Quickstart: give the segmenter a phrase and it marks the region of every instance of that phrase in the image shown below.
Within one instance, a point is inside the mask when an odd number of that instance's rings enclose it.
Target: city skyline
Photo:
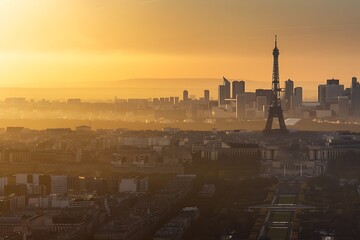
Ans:
[[[308,3],[300,2],[289,2],[280,0],[269,3],[264,1],[251,2],[227,1],[198,2],[182,1],[104,1],[47,1],[1,0],[0,74],[1,80],[0,87],[99,87],[105,82],[134,78],[221,78],[224,74],[231,79],[235,79],[255,82],[255,88],[268,88],[272,61],[268,50],[272,47],[271,40],[275,33],[279,35],[282,48],[282,63],[280,69],[281,83],[288,79],[310,85],[314,83],[318,84],[333,77],[341,80],[346,86],[350,86],[352,77],[360,75],[358,67],[360,51],[357,45],[360,35],[356,28],[359,24],[356,10],[359,5],[357,1],[320,1]],[[305,98],[315,99],[316,89],[310,91],[304,86]],[[336,14],[339,8],[347,14]],[[306,19],[301,16],[305,11],[307,15]],[[194,86],[199,84],[195,81]]]
[[[0,240],[112,240],[236,239],[263,240],[359,239],[360,234],[360,44],[360,1],[320,0],[315,1],[259,0],[0,0]]]

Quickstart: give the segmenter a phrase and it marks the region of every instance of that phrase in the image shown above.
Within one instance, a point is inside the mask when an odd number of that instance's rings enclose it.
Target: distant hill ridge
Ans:
[[[113,99],[114,97],[121,98],[143,98],[162,97],[177,96],[181,97],[184,89],[188,90],[190,95],[195,95],[197,98],[203,96],[203,90],[209,89],[211,98],[217,99],[217,95],[218,85],[222,84],[222,77],[218,78],[136,78],[111,81],[59,83],[50,87],[45,85],[41,85],[32,87],[6,87],[0,88],[0,99],[11,97],[24,97],[28,99],[64,99],[71,98],[94,99]],[[240,79],[242,78],[235,79],[228,77],[229,81],[240,80],[246,81],[246,91],[254,91],[258,88],[265,89],[271,88],[271,81],[257,81]],[[315,84],[308,82],[295,82],[295,86],[304,86],[304,97],[315,99],[317,89],[313,89]],[[284,87],[282,80],[281,86]]]

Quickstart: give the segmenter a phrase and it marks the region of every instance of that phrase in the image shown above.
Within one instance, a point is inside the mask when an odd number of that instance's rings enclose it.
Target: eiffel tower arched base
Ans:
[[[269,113],[266,125],[264,131],[263,130],[264,135],[279,134],[287,134],[289,131],[287,129],[283,115],[283,113],[281,107],[282,106],[271,106],[269,110]],[[273,129],[272,127],[274,118],[277,118],[279,122],[279,129]]]

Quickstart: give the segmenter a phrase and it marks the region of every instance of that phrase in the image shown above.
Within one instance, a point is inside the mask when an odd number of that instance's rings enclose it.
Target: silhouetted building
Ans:
[[[21,105],[26,104],[26,100],[25,98],[13,97],[11,98],[5,98],[5,103],[8,105]]]
[[[360,83],[358,82],[356,77],[353,77],[352,79],[351,92],[351,108],[352,116],[356,117],[360,117]]]
[[[265,107],[269,104],[267,104],[267,100],[266,96],[257,96],[256,99],[256,110],[259,111],[264,111]]]
[[[246,117],[246,95],[244,94],[238,94],[236,97],[236,119],[245,119]]]
[[[51,176],[49,175],[39,175],[39,184],[45,186],[45,188],[46,194],[50,194],[51,192]]]
[[[205,101],[209,101],[210,99],[210,91],[208,90],[204,90],[204,99]]]
[[[189,100],[189,94],[187,90],[184,90],[183,93],[183,100],[184,102]]]
[[[301,111],[301,107],[303,102],[303,91],[302,87],[297,87],[294,89],[293,104],[293,108],[295,111],[299,112]]]
[[[226,99],[230,99],[230,83],[224,76],[223,78],[223,85],[219,85],[218,92],[218,105],[220,106],[225,104],[226,103]]]
[[[270,89],[256,89],[255,93],[256,97],[263,96],[267,97],[266,98],[267,104],[270,105],[272,96],[272,90]]]
[[[243,81],[233,81],[232,84],[232,98],[235,99],[238,94],[242,94],[245,93],[245,82]]]
[[[29,129],[27,129],[23,127],[7,127],[6,129],[6,133],[13,134],[20,134],[25,132]]]
[[[255,107],[256,97],[255,93],[253,92],[246,92],[244,93],[246,96],[246,104],[249,108],[253,108]]]
[[[174,103],[177,104],[179,103],[179,97],[175,97]]]
[[[293,102],[294,84],[294,83],[291,79],[287,79],[289,80],[285,81],[285,87],[284,104],[284,110],[287,111],[292,110]]]
[[[7,196],[12,195],[10,194],[15,194],[17,196],[25,196],[27,193],[27,185],[25,184],[9,184],[4,186],[4,195]]]
[[[349,98],[346,96],[339,96],[338,99],[338,109],[337,116],[343,119],[347,119],[349,116],[350,109],[349,102]]]
[[[75,127],[75,130],[78,132],[90,132],[91,130],[91,126],[83,125]]]
[[[322,106],[324,107],[326,102],[326,85],[319,85],[318,88],[318,103]]]
[[[62,194],[67,192],[67,176],[65,175],[61,175],[63,176],[57,175],[59,176],[52,175],[51,178],[51,193],[54,194]]]
[[[328,108],[329,103],[337,103],[338,99],[339,96],[343,96],[344,94],[344,85],[340,85],[338,79],[328,79],[326,85],[319,85],[318,88],[318,101],[323,108]]]
[[[69,104],[81,104],[81,99],[68,99],[67,102]]]

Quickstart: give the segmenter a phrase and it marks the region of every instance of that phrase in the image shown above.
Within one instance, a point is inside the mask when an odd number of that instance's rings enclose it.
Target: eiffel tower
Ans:
[[[263,133],[267,135],[268,134],[281,133],[288,133],[287,127],[286,127],[282,110],[281,105],[280,95],[281,91],[279,80],[279,62],[278,64],[279,51],[277,47],[277,36],[275,36],[275,47],[273,51],[274,62],[273,64],[272,87],[272,95],[270,107],[267,122],[264,130]],[[280,129],[272,129],[273,120],[274,118],[278,118],[279,124]]]

